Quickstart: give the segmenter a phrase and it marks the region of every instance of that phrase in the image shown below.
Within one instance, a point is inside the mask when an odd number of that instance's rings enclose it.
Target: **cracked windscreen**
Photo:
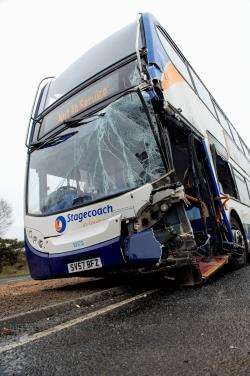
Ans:
[[[144,107],[138,94],[134,92],[126,95],[112,103],[102,110],[101,116],[95,116],[86,119],[76,128],[66,130],[54,139],[30,154],[28,186],[28,210],[29,214],[47,215],[62,211],[120,194],[136,188],[160,178],[166,171]],[[152,105],[148,94],[144,92],[143,97],[151,113],[153,113]],[[157,127],[155,119],[152,115],[152,126]]]

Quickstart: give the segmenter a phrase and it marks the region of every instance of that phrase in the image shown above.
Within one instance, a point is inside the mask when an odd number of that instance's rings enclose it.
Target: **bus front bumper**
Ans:
[[[97,258],[101,258],[102,268],[100,269],[95,269],[84,272],[81,272],[81,274],[85,273],[87,275],[98,275],[102,271],[122,268],[125,264],[121,249],[120,236],[111,240],[100,243],[93,246],[61,253],[46,253],[37,251],[30,243],[26,237],[25,240],[25,248],[30,272],[32,279],[45,279],[65,277],[72,277],[80,273],[69,273],[68,264],[90,259]]]

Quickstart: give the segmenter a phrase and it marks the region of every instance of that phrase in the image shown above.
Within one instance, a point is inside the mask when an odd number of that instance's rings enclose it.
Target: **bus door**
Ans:
[[[173,162],[175,170],[176,179],[181,182],[184,187],[187,201],[186,212],[191,224],[199,253],[206,257],[211,257],[218,249],[222,249],[222,241],[227,239],[226,234],[226,230],[221,220],[222,211],[215,199],[219,194],[217,185],[206,149],[206,145],[202,137],[196,134],[185,124],[180,121],[173,121],[170,117],[167,121],[167,128],[171,145]]]

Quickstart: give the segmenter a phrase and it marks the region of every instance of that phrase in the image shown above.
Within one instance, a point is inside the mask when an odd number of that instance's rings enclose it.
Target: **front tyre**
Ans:
[[[235,243],[244,248],[243,256],[237,257],[233,255],[230,260],[230,264],[234,269],[238,269],[243,267],[246,265],[247,261],[247,243],[244,231],[243,230],[242,226],[239,221],[235,218],[231,216],[231,227]]]

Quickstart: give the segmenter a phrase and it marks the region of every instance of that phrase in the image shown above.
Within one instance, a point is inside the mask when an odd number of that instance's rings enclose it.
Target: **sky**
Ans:
[[[0,196],[7,200],[13,206],[13,224],[5,236],[23,239],[23,212],[24,182],[26,158],[25,138],[30,112],[38,82],[44,77],[58,74],[92,46],[134,20],[138,12],[152,12],[178,45],[237,129],[246,143],[250,146],[250,105],[249,101],[250,77],[249,69],[250,65],[250,0],[188,0],[160,0],[93,1],[72,0],[0,0],[0,167],[1,171],[0,184]]]

